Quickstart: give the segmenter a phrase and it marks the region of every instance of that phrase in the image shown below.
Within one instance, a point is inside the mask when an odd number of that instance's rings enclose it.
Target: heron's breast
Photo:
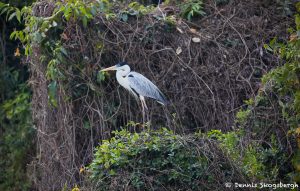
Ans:
[[[125,88],[125,89],[130,90],[130,88],[128,80],[126,76],[124,77],[120,75],[117,75],[116,77],[119,84]]]

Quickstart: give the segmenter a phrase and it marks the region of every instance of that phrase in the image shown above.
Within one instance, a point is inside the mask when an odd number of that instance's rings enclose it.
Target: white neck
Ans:
[[[123,65],[125,66],[119,67],[117,69],[116,76],[117,80],[121,86],[122,86],[126,89],[130,91],[130,89],[131,89],[129,85],[127,76],[130,72],[130,67],[127,65]]]

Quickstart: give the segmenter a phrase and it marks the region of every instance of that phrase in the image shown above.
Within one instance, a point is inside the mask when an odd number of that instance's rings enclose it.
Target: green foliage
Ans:
[[[236,115],[236,122],[237,122],[242,125],[244,125],[246,122],[248,118],[250,113],[251,113],[251,110],[249,109],[245,110],[240,110]]]
[[[275,181],[278,175],[278,169],[277,165],[282,158],[277,158],[279,153],[278,146],[274,138],[272,144],[268,148],[264,148],[262,145],[255,142],[250,142],[244,143],[243,139],[245,135],[245,133],[239,130],[226,133],[223,133],[219,130],[212,130],[206,134],[210,138],[217,139],[220,143],[221,147],[238,166],[240,166],[244,173],[253,180],[262,180]],[[272,160],[276,160],[274,165]]]
[[[137,2],[130,2],[132,3],[128,4],[127,8],[124,9],[126,10],[120,10],[118,14],[118,18],[123,21],[126,22],[128,21],[129,16],[139,16],[144,15],[151,12],[153,9],[154,11],[154,6],[147,6],[147,7]]]
[[[0,17],[2,14],[6,14],[6,20],[8,21],[12,21],[13,18],[16,18],[20,24],[24,25],[23,20],[25,17],[25,21],[28,20],[29,15],[32,13],[30,8],[26,7],[26,6],[21,9],[18,8],[4,3],[0,2]],[[11,33],[10,38],[10,39],[19,40],[23,43],[27,43],[29,41],[27,28],[22,31],[19,31],[15,30]],[[28,55],[29,55],[29,48],[28,44],[25,48],[25,54]]]
[[[284,65],[271,71],[263,77],[262,81],[264,85],[272,84],[272,88],[275,93],[278,94],[278,103],[282,109],[282,114],[292,128],[296,128],[299,126],[300,118],[300,104],[299,106],[300,98],[300,87],[299,89],[300,81],[300,64],[299,60],[300,52],[300,14],[295,14],[296,29],[289,29],[290,35],[290,41],[287,43],[283,43],[277,42],[277,39],[275,38],[269,43],[271,44],[265,46],[268,50],[272,51],[286,61]],[[286,100],[286,96],[290,97],[291,99]]]
[[[99,71],[97,75],[97,82],[100,83],[104,81],[105,81],[107,73],[105,72],[103,72]]]
[[[48,64],[46,73],[47,79],[51,81],[48,86],[48,96],[49,102],[52,106],[57,107],[57,81],[59,80],[63,80],[65,76],[60,68],[61,64],[66,63],[65,58],[68,54],[65,48],[59,43],[51,44],[49,43],[46,45],[49,50],[53,53],[49,59],[51,59]]]
[[[273,182],[278,181],[279,167],[286,158],[282,158],[278,143],[273,135],[271,144],[267,146],[255,141],[245,142],[245,132],[239,130],[226,133],[223,133],[219,130],[213,130],[205,134],[201,133],[196,134],[196,136],[187,138],[176,135],[165,129],[158,131],[144,131],[140,133],[131,133],[125,130],[114,132],[116,136],[109,140],[104,140],[101,145],[96,148],[93,162],[88,166],[89,176],[93,183],[95,189],[100,190],[122,189],[127,188],[146,190],[151,188],[155,190],[163,186],[168,189],[182,189],[203,190],[205,186],[198,183],[202,181],[207,182],[206,186],[217,184],[216,178],[213,171],[206,173],[208,169],[213,166],[216,159],[222,173],[230,175],[233,169],[226,167],[229,164],[219,161],[216,153],[212,156],[207,154],[210,147],[205,147],[206,143],[201,141],[203,138],[211,142],[215,140],[219,143],[214,146],[213,150],[217,150],[219,146],[224,153],[228,156],[231,162],[240,168],[242,173],[253,181],[266,181]],[[198,142],[202,147],[198,151]],[[151,176],[151,183],[147,182]],[[186,188],[181,186],[186,184]],[[219,180],[224,182],[226,180]],[[224,161],[224,156],[222,155]]]
[[[251,116],[251,111],[253,110],[253,106],[255,102],[253,99],[249,99],[249,100],[244,101],[247,106],[247,108],[245,109],[240,109],[236,114],[236,118],[235,120],[236,124],[242,127],[244,127],[246,125],[247,119],[248,121],[250,114]]]
[[[167,189],[181,189],[204,190],[201,186],[201,182],[208,184],[219,181],[214,178],[214,172],[207,173],[214,159],[208,159],[213,156],[204,155],[210,151],[199,150],[197,141],[193,138],[185,138],[175,134],[167,129],[162,129],[158,131],[144,131],[140,133],[131,133],[126,130],[114,131],[115,136],[109,140],[104,140],[101,145],[96,148],[93,162],[89,166],[90,176],[97,190],[109,190],[113,185],[114,190],[121,190],[126,187],[143,190],[157,190],[163,186]],[[221,161],[217,161],[219,167],[224,165]],[[116,180],[119,183],[115,184]]]
[[[97,13],[102,12],[109,12],[110,8],[110,2],[106,0],[97,1],[97,3],[87,3],[81,0],[71,0],[64,4],[61,2],[56,2],[56,8],[53,13],[52,16],[43,18],[32,15],[32,7],[29,6],[25,7],[18,11],[18,8],[13,8],[19,12],[15,15],[21,15],[24,19],[26,27],[23,31],[14,31],[10,36],[11,39],[20,40],[24,44],[25,48],[25,53],[27,56],[31,54],[32,47],[35,43],[40,44],[46,43],[46,39],[54,33],[58,36],[57,30],[61,28],[64,20],[60,17],[62,17],[68,21],[71,19],[81,21],[84,27],[87,27],[89,21],[93,19]]]
[[[31,48],[33,48],[29,45],[33,42],[35,42],[31,39],[35,39],[35,41],[41,41],[42,37],[43,36],[39,33],[35,32],[35,33],[31,30],[30,30],[33,26],[36,27],[35,21],[34,21],[33,17],[31,17],[32,12],[31,7],[23,7],[20,12],[25,23],[25,25],[30,26],[32,26],[19,31],[16,30],[11,33],[10,38],[10,39],[19,40],[20,40],[20,42],[24,44],[25,48],[25,55],[27,56],[31,54]],[[39,21],[41,20],[40,18]],[[30,34],[32,35],[29,35]]]
[[[3,47],[0,47],[0,125],[0,167],[1,171],[0,178],[0,190],[29,190],[31,185],[31,184],[26,175],[26,165],[29,163],[31,154],[35,151],[32,149],[34,130],[32,127],[30,104],[31,93],[25,82],[28,78],[28,74],[25,66],[20,64],[18,56],[13,57],[14,53],[19,42],[9,40],[9,32],[23,28],[23,13],[20,8],[25,5],[30,4],[32,1],[9,0],[9,1],[0,2],[0,20],[5,22],[1,22],[0,30],[1,34],[1,41],[7,46]],[[6,57],[6,62],[2,62],[2,57]],[[24,39],[23,33],[19,35]],[[9,2],[9,4],[5,4],[4,2]]]
[[[2,170],[0,177],[0,190],[27,190],[30,188],[30,184],[27,180],[25,167],[29,160],[26,156],[28,156],[29,150],[33,144],[32,138],[34,131],[32,127],[31,121],[30,100],[30,94],[27,88],[24,87],[17,91],[14,98],[8,99],[1,104],[0,105],[0,117],[1,129],[2,133],[0,137],[1,141],[0,148],[0,167]]]
[[[187,1],[183,3],[180,5],[181,11],[181,16],[187,18],[190,22],[192,18],[192,17],[199,16],[204,16],[206,14],[203,10],[203,1],[201,0],[187,0]]]
[[[280,42],[275,38],[269,43],[271,44],[264,46],[278,56],[286,61],[284,65],[273,70],[267,74],[262,79],[264,86],[271,86],[271,90],[278,96],[276,100],[281,109],[281,113],[282,117],[286,120],[290,128],[291,134],[297,137],[298,146],[295,150],[295,155],[293,160],[293,164],[295,168],[294,176],[296,181],[300,181],[300,175],[299,160],[295,160],[298,156],[299,151],[300,147],[299,131],[300,123],[300,59],[299,61],[300,53],[300,15],[299,13],[295,15],[295,19],[296,27],[289,29],[290,35],[290,40],[285,43]],[[300,2],[295,5],[299,12]]]
[[[144,15],[148,13],[153,10],[154,7],[153,6],[149,6],[145,7],[146,6],[139,4],[141,3],[135,2],[131,2],[128,6],[129,13],[132,15]]]
[[[81,0],[71,0],[66,3],[59,2],[55,4],[59,7],[59,8],[55,10],[53,16],[57,15],[61,12],[62,12],[64,17],[68,22],[70,19],[81,20],[84,27],[87,27],[88,22],[95,17],[97,13],[102,12],[106,12],[110,10],[111,3],[107,0],[96,1],[98,2],[96,3],[87,3]]]
[[[283,63],[280,67],[274,69],[262,77],[262,86],[254,100],[246,103],[247,109],[238,112],[236,122],[242,127],[252,131],[250,136],[261,136],[267,144],[251,144],[249,148],[249,153],[260,153],[257,158],[245,153],[245,156],[248,161],[252,161],[257,165],[251,164],[256,167],[250,171],[252,175],[260,169],[263,173],[255,175],[259,177],[270,177],[268,179],[279,180],[295,181],[300,182],[299,154],[300,144],[300,66],[299,61],[300,53],[300,16],[298,12],[295,16],[296,27],[288,29],[290,36],[289,41],[285,42],[274,37],[269,43],[264,45],[265,49],[282,59]],[[292,143],[291,155],[286,152]],[[300,3],[296,3],[296,7],[299,13],[299,11]],[[287,156],[293,155],[292,160]],[[285,139],[289,139],[288,146]],[[268,132],[268,134],[260,133],[262,132]],[[294,140],[298,144],[293,144]]]
[[[10,120],[14,119],[14,120],[19,117],[21,117],[22,118],[24,113],[27,112],[30,107],[29,100],[30,102],[30,96],[28,92],[24,91],[24,92],[18,94],[17,93],[15,98],[10,100],[6,100],[3,104],[2,106],[2,110],[4,113],[3,117],[5,116],[6,118]],[[24,119],[16,119],[18,120],[25,121]]]
[[[7,21],[11,21],[13,18],[17,18],[17,20],[18,20],[20,24],[21,22],[22,12],[18,8],[11,6],[8,4],[6,4],[2,2],[0,2],[0,15],[4,14],[7,16],[5,17]]]
[[[78,65],[83,65],[83,60],[77,60],[78,64],[77,66],[73,66],[67,65],[66,57],[69,55],[66,50],[62,45],[61,39],[60,37],[67,22],[75,22],[82,23],[82,27],[86,28],[92,19],[94,19],[96,15],[102,13],[106,15],[108,19],[115,18],[117,13],[113,12],[112,5],[119,3],[106,0],[101,0],[88,3],[82,0],[71,0],[66,2],[56,2],[54,11],[50,17],[38,17],[32,14],[32,7],[28,6],[23,8],[19,11],[25,23],[25,29],[20,31],[15,30],[11,33],[10,38],[16,40],[20,40],[23,44],[25,48],[25,55],[29,57],[32,53],[33,46],[39,45],[41,49],[42,61],[48,63],[46,74],[49,81],[48,92],[49,103],[56,108],[57,104],[57,88],[59,80],[64,80],[66,69],[76,68],[73,70],[82,70],[84,67]],[[151,10],[135,2],[129,4],[128,8],[120,11],[121,19],[127,21],[129,15],[143,14]],[[99,81],[104,81],[104,75],[98,75],[97,77]],[[95,89],[92,84],[88,86],[93,90]],[[99,50],[103,49],[103,46],[99,45]],[[16,7],[12,10],[18,10]]]

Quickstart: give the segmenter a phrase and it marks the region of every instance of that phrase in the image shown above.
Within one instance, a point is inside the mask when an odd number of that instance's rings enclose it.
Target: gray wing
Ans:
[[[166,98],[156,85],[155,85],[148,79],[142,75],[136,72],[130,72],[127,76],[130,88],[131,88],[133,92],[137,93],[139,95],[152,98],[165,105],[168,102]]]

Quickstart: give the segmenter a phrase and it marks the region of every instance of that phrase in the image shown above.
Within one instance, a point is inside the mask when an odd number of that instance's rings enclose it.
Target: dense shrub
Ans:
[[[278,173],[275,179],[280,180],[300,182],[300,170],[299,166],[300,156],[300,92],[299,84],[300,80],[300,67],[299,63],[300,51],[300,14],[300,3],[296,3],[296,8],[298,12],[295,16],[295,21],[296,27],[288,29],[289,33],[289,40],[283,39],[275,38],[263,47],[270,53],[272,53],[281,60],[281,66],[275,68],[263,76],[261,87],[256,96],[246,102],[247,108],[240,111],[237,116],[237,121],[240,126],[246,129],[252,137],[264,142],[263,147],[267,149],[276,141],[277,155],[269,156],[266,164],[271,168],[277,168]]]
[[[186,190],[190,189],[195,190],[214,190],[220,187],[224,187],[224,182],[235,182],[233,181],[243,182],[245,178],[220,149],[214,140],[201,137],[202,136],[179,136],[170,131],[165,129],[154,131],[147,130],[140,133],[131,133],[125,130],[115,132],[115,137],[109,140],[104,140],[101,145],[96,148],[95,157],[89,168],[90,174],[94,187],[99,190],[126,190],[130,189],[137,190]]]
[[[274,136],[272,136],[271,140],[267,147],[263,145],[263,142],[252,139],[249,139],[248,135],[245,130],[237,130],[225,133],[223,133],[219,130],[213,130],[203,135],[213,139],[218,140],[220,147],[224,152],[228,154],[229,158],[235,163],[246,176],[254,182],[259,182],[263,181],[268,182],[273,182],[280,181],[278,178],[279,173],[279,168],[281,168],[287,158],[280,150],[280,146],[276,140]]]
[[[219,130],[213,130],[207,133],[197,133],[191,136],[181,136],[173,134],[173,132],[165,129],[157,131],[147,130],[140,133],[131,133],[125,130],[114,132],[116,136],[109,140],[104,140],[101,145],[96,148],[93,161],[89,167],[89,177],[95,190],[181,190],[213,190],[225,186],[225,183],[262,182],[269,182],[271,183],[283,180],[278,178],[280,170],[287,158],[281,151],[274,135],[270,144],[267,148],[260,141],[249,140],[245,131],[239,130],[223,133]]]
[[[300,3],[298,2],[296,6],[298,12],[295,16],[295,21],[296,27],[288,29],[290,33],[289,41],[283,43],[276,39],[276,38],[271,41],[270,46],[266,45],[265,47],[270,51],[271,51],[285,61],[284,65],[273,70],[262,78],[264,91],[269,94],[262,94],[259,96],[273,100],[274,105],[277,107],[280,114],[280,117],[285,125],[283,144],[290,151],[293,158],[289,163],[293,165],[294,169],[290,172],[289,176],[293,178],[294,181],[300,182],[300,167],[299,169],[300,159],[300,85],[300,47]]]
[[[32,128],[30,106],[30,94],[25,87],[17,92],[15,97],[11,99],[7,99],[5,102],[0,104],[0,130],[1,134],[0,139],[0,167],[2,171],[0,175],[0,190],[28,190],[30,187],[30,183],[26,175],[26,166],[30,161],[30,154],[35,150],[32,149],[33,141],[34,129]]]
[[[31,155],[33,154],[35,149],[32,148],[34,141],[34,131],[31,118],[31,103],[30,105],[31,92],[25,82],[28,78],[28,72],[25,64],[20,64],[20,57],[23,53],[19,44],[19,41],[13,41],[9,39],[10,33],[16,30],[20,30],[24,28],[19,11],[16,7],[22,7],[32,3],[32,0],[2,0],[0,3],[0,167],[1,171],[0,178],[0,191],[20,190],[25,191],[30,189],[31,183],[26,175],[26,168],[31,159]]]

